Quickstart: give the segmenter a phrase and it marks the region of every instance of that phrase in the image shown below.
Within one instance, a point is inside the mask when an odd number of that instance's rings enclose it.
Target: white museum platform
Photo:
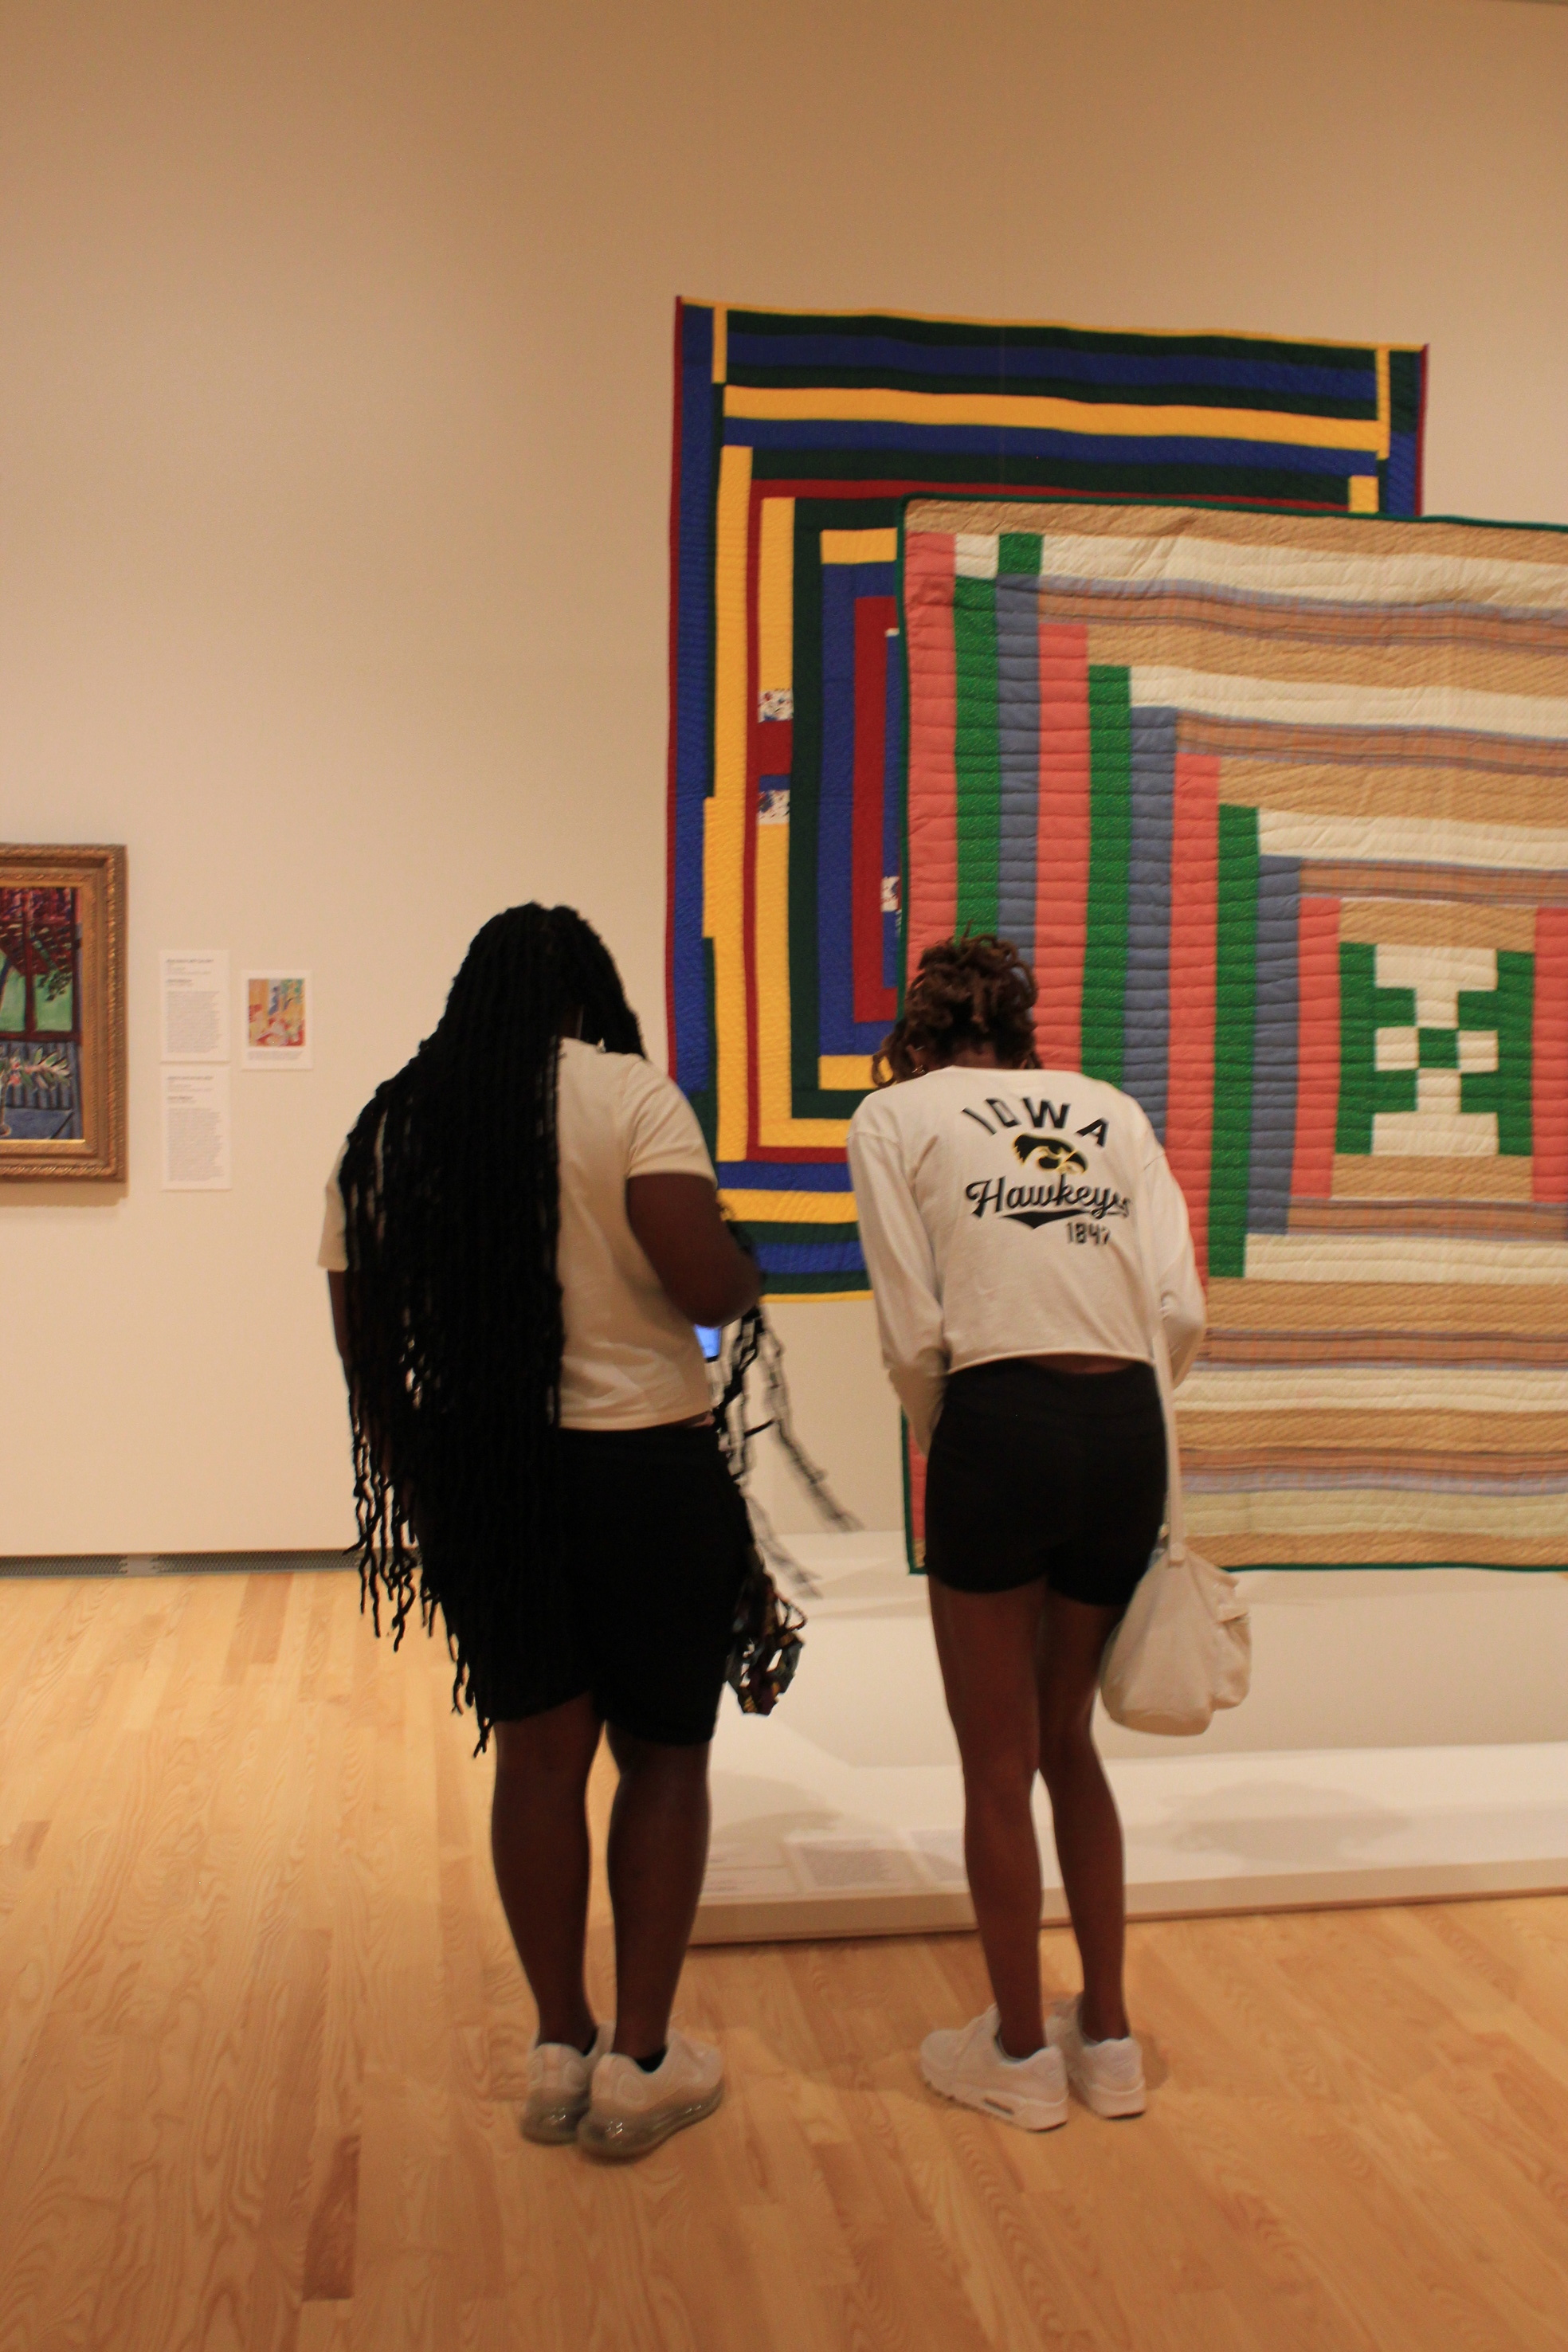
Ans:
[[[1196,1740],[1155,1739],[1098,1722],[1126,1830],[1129,1915],[1145,1917],[1568,1889],[1568,1580],[1556,1574],[1437,1570],[1253,1572],[1243,1580],[1252,1611],[1255,1679],[1249,1699]],[[787,1537],[788,1549],[817,1584],[797,1680],[771,1718],[743,1717],[726,1692],[713,1753],[714,1832],[695,1940],[716,1942],[931,1931],[973,1924],[961,1853],[962,1789],[931,1636],[923,1580],[908,1576],[896,1533]],[[1036,1785],[1047,1922],[1066,1917],[1043,1789]]]

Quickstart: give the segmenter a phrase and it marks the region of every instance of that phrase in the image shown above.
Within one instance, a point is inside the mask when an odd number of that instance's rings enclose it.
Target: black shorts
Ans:
[[[1115,1373],[1067,1375],[1018,1358],[968,1368],[949,1379],[930,1457],[926,1494],[926,1566],[929,1573],[955,1590],[978,1593],[1007,1591],[1043,1577],[1058,1594],[1093,1605],[1123,1610],[1147,1566],[1163,1519],[1166,1477],[1165,1440],[1157,1385],[1151,1366],[1137,1363]]]
[[[607,1723],[654,1743],[674,1746],[701,1745],[712,1738],[750,1538],[742,1501],[722,1461],[714,1428],[674,1424],[647,1429],[559,1432],[570,1620],[564,1652],[543,1678],[526,1657],[473,1656],[471,1669],[477,1701],[492,1721],[520,1720],[587,1694]],[[443,1598],[447,1630],[463,1636]]]

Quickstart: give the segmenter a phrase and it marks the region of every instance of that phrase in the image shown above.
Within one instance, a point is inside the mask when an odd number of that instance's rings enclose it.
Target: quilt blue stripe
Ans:
[[[886,449],[910,453],[1072,459],[1114,465],[1124,471],[1139,465],[1186,465],[1229,472],[1237,469],[1316,473],[1342,481],[1350,474],[1376,472],[1373,453],[1288,443],[1218,440],[1204,437],[1106,436],[1029,427],[931,426],[863,421],[728,418],[724,429],[728,444],[769,449]]]
[[[1163,1143],[1167,1109],[1169,1050],[1169,961],[1172,905],[1171,862],[1177,713],[1173,709],[1134,708],[1131,714],[1131,823],[1123,1073],[1122,1087],[1140,1103]]]
[[[865,1274],[865,1256],[858,1242],[836,1244],[764,1244],[758,1253],[765,1274],[845,1273]]]
[[[889,635],[888,650],[883,788],[882,876],[899,877],[899,894],[901,906],[901,826],[904,691],[901,635]],[[901,970],[901,915],[895,911],[884,913],[882,919],[882,978],[884,988],[898,990]]]
[[[1021,345],[999,340],[989,343],[934,343],[873,335],[769,335],[731,331],[727,344],[731,380],[740,380],[750,368],[797,368],[832,373],[858,370],[924,374],[994,374],[999,384],[1043,379],[1129,387],[1199,387],[1272,394],[1283,398],[1339,400],[1365,403],[1370,415],[1376,414],[1376,364],[1339,368],[1175,351],[1161,355]]]
[[[999,695],[999,760],[1000,772],[997,920],[999,935],[1015,942],[1026,961],[1033,961],[1036,915],[1038,817],[1040,695],[1039,685],[1039,581],[1037,573],[999,572],[994,585]]]
[[[1300,861],[1268,854],[1259,858],[1256,965],[1257,975],[1252,1108],[1247,1225],[1249,1233],[1279,1234],[1288,1231],[1290,1183],[1294,1153],[1298,1081]]]
[[[847,1167],[841,1159],[837,1161],[805,1162],[719,1162],[716,1171],[719,1185],[725,1190],[797,1191],[807,1192],[847,1192],[852,1189]]]
[[[703,934],[703,804],[710,786],[710,649],[715,397],[712,383],[712,311],[705,307],[688,307],[682,310],[680,476],[677,529],[677,590],[674,850],[671,980],[677,1082],[689,1093],[704,1091],[712,1081]]]

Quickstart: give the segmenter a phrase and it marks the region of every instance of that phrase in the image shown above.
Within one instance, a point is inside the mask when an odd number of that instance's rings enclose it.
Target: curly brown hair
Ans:
[[[878,1087],[909,1079],[950,1061],[966,1046],[993,1045],[1002,1067],[1037,1068],[1032,1015],[1037,992],[1034,975],[1014,943],[989,933],[965,934],[928,946],[921,955],[919,970],[908,986],[901,1015],[872,1062],[872,1081]]]

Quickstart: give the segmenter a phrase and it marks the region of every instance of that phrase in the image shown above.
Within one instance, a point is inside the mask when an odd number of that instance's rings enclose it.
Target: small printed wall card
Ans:
[[[250,1069],[285,1070],[310,1067],[312,1042],[310,973],[295,971],[247,972],[244,978],[244,1030],[243,1066]]]
[[[126,1173],[126,1062],[124,987],[126,851],[120,845],[0,845],[0,1180],[83,1179],[122,1181]]]

